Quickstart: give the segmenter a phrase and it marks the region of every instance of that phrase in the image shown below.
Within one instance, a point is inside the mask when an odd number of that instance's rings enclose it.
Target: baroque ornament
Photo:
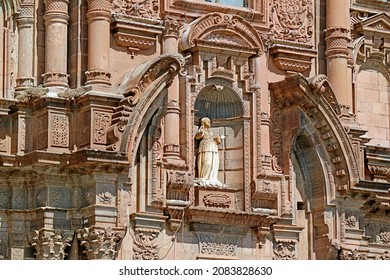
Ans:
[[[274,250],[274,254],[273,259],[276,260],[294,260],[296,259],[295,250],[295,244],[292,242],[280,242],[276,244],[276,248]]]
[[[32,246],[35,247],[36,251],[35,255],[38,260],[63,260],[66,254],[65,249],[70,246],[70,242],[72,239],[73,233],[66,233],[63,231],[54,230],[50,229],[43,229],[34,231],[32,239]]]
[[[274,39],[292,41],[306,44],[311,42],[313,33],[313,7],[312,0],[271,0],[270,19],[271,32]]]
[[[201,254],[221,256],[227,256],[229,257],[236,256],[236,251],[238,236],[216,235],[207,234],[202,233],[199,234],[200,248],[200,252]]]
[[[157,237],[157,233],[155,232],[138,232],[135,237],[134,240],[135,246],[133,247],[134,255],[134,259],[139,260],[157,260],[159,259],[159,255]]]
[[[156,0],[114,0],[113,3],[113,9],[114,13],[123,14],[131,16],[134,16],[146,18],[153,18],[157,16],[158,8],[158,1]]]
[[[114,259],[116,252],[117,244],[123,239],[124,235],[123,231],[114,230],[110,228],[100,229],[93,227],[88,228],[84,228],[77,231],[77,238],[81,241],[81,245],[85,247],[84,253],[86,253],[88,259]]]

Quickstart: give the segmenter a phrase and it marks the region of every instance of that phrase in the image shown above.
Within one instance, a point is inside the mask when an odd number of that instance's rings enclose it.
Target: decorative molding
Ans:
[[[264,51],[264,47],[261,39],[258,33],[251,24],[238,15],[217,13],[213,13],[202,17],[188,25],[183,34],[180,41],[181,49],[184,51],[195,47],[200,50],[204,49],[213,52],[223,49],[233,54],[239,54],[242,56],[249,57],[255,55],[261,55]]]
[[[117,250],[118,243],[123,239],[124,235],[124,229],[101,228],[93,226],[91,227],[77,230],[77,237],[81,242],[81,246],[85,247],[84,253],[87,255],[88,259],[102,259],[111,260],[115,258]]]
[[[273,58],[274,62],[278,68],[289,73],[297,73],[304,72],[310,70],[313,58],[317,57],[317,51],[312,49],[306,48],[288,46],[284,45],[275,44],[270,47],[269,51]]]
[[[351,41],[350,36],[350,30],[348,29],[336,27],[332,27],[325,30],[326,36],[325,40],[327,46],[325,54],[328,60],[330,58],[336,57],[336,58],[341,56],[347,58],[349,57],[350,53],[348,48]]]
[[[73,232],[67,232],[58,230],[41,228],[43,229],[33,231],[32,241],[31,246],[35,247],[36,251],[35,255],[38,260],[62,260],[66,257],[65,249],[70,246],[73,236]]]
[[[112,15],[113,21],[111,25],[111,29],[114,35],[115,42],[120,46],[127,48],[129,52],[133,53],[137,52],[141,50],[146,50],[156,46],[157,41],[157,37],[162,34],[165,28],[160,20],[144,18],[138,18],[133,16],[129,16],[118,14]]]
[[[55,72],[50,72],[42,74],[43,80],[43,85],[46,87],[53,87],[55,86],[68,87],[68,81],[69,75],[65,73]]]
[[[237,257],[237,243],[241,236],[227,235],[223,234],[207,233],[197,233],[199,244],[199,253],[202,255],[218,256],[231,257]]]
[[[210,194],[205,194],[203,197],[203,202],[206,207],[225,208],[230,208],[230,206],[232,203],[232,201],[229,195],[220,193],[208,193]]]

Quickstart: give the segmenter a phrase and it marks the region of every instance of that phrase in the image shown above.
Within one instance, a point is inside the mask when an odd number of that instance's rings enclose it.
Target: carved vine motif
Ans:
[[[378,260],[390,260],[390,255],[389,251],[384,251],[381,255],[376,257],[375,259]]]
[[[227,256],[231,257],[236,255],[237,242],[239,237],[237,236],[218,235],[214,235],[202,233],[199,234],[200,253],[208,255]]]
[[[275,246],[273,260],[296,260],[295,249],[295,243],[291,242],[278,242]]]
[[[109,228],[101,229],[97,229],[93,227],[87,228],[81,229],[77,231],[77,238],[81,241],[81,245],[85,247],[84,253],[87,255],[88,259],[114,259],[118,242],[122,240],[125,234],[121,231],[116,231]]]
[[[292,41],[302,43],[310,43],[313,35],[313,7],[312,0],[271,0],[270,17],[270,25],[272,34],[274,39]]]
[[[158,1],[156,0],[114,0],[113,3],[113,9],[114,13],[122,14],[146,18],[153,18],[157,17],[159,5],[158,7]]]
[[[32,245],[36,250],[35,255],[38,260],[63,260],[66,254],[65,249],[70,246],[70,243],[72,239],[72,234],[69,233],[67,234],[63,231],[54,230],[50,229],[42,229],[34,231],[32,239],[33,240]]]
[[[355,249],[356,250],[351,251],[347,251],[343,249],[342,249],[340,253],[339,254],[339,259],[342,260],[365,260],[367,259],[367,255],[363,253],[361,253]]]
[[[158,260],[159,258],[158,243],[157,241],[158,233],[150,232],[138,232],[135,237],[134,240],[135,246],[133,247],[134,255],[134,259],[137,260]]]

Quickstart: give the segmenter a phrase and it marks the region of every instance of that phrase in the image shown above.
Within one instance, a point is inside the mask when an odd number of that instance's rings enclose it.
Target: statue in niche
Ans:
[[[201,118],[201,125],[198,131],[195,136],[196,140],[201,140],[199,144],[197,159],[198,177],[195,181],[198,185],[205,186],[212,186],[221,187],[225,185],[217,179],[218,175],[219,161],[218,146],[221,142],[221,137],[219,136],[214,137],[211,127],[211,120],[207,117]]]

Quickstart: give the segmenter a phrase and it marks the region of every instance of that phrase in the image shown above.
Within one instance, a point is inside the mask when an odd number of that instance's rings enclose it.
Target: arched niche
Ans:
[[[230,187],[238,189],[242,189],[244,184],[244,137],[245,133],[243,124],[244,108],[242,100],[239,94],[232,88],[226,85],[218,84],[206,84],[200,91],[195,100],[194,107],[194,124],[193,128],[194,134],[199,129],[201,117],[210,117],[214,135],[218,135],[223,136],[222,142],[219,146],[219,166],[218,179],[223,183]],[[199,142],[195,140],[195,156]]]
[[[371,145],[376,145],[384,147],[390,147],[390,71],[387,66],[383,65],[384,57],[382,53],[372,53],[368,59],[360,66],[356,78],[356,93],[355,97],[356,101],[356,112],[357,120],[360,126],[367,131],[367,137],[371,139],[369,143]]]

